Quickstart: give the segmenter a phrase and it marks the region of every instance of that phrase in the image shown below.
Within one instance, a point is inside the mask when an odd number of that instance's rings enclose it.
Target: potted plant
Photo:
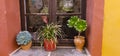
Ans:
[[[44,47],[46,51],[51,51],[56,49],[57,37],[61,37],[62,35],[62,31],[60,27],[62,26],[57,24],[51,23],[50,24],[46,24],[48,25],[41,27],[43,28],[38,30],[38,35],[39,39],[43,39]]]
[[[87,26],[87,24],[85,20],[81,19],[77,16],[71,16],[71,17],[68,21],[68,25],[67,23],[68,27],[72,28],[72,27],[76,29],[78,31],[78,35],[76,36],[74,36],[74,43],[76,47],[76,48],[78,51],[82,51],[83,49],[83,48],[85,41],[85,37],[80,35],[81,33],[82,32],[86,30]]]
[[[17,34],[16,41],[18,45],[20,45],[23,50],[29,50],[32,44],[32,35],[27,31],[21,31]]]

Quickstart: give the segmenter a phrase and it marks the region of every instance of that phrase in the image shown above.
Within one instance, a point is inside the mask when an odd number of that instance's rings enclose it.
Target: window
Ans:
[[[81,18],[85,19],[86,7],[86,0],[20,0],[20,4],[21,18],[21,24],[22,30],[27,30],[31,32],[35,32],[38,28],[39,27],[43,25],[45,25],[45,23],[56,22],[57,22],[62,25],[62,29],[65,33],[64,39],[62,42],[60,39],[60,43],[70,43],[67,45],[72,45],[73,43],[72,44],[73,40],[73,36],[76,35],[77,35],[77,33],[75,29],[68,28],[67,25],[67,21],[70,17],[71,16],[77,15],[78,16]],[[84,36],[84,33],[83,34]]]

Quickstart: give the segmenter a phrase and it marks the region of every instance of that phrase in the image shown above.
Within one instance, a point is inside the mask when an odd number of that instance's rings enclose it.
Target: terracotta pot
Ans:
[[[85,42],[85,37],[81,36],[74,36],[74,43],[76,47],[76,51],[77,50],[81,52],[83,49]]]
[[[52,51],[56,49],[56,42],[52,39],[48,40],[50,39],[44,39],[44,47],[46,51]]]
[[[29,50],[30,49],[32,45],[32,41],[31,41],[26,45],[21,45],[22,50]]]

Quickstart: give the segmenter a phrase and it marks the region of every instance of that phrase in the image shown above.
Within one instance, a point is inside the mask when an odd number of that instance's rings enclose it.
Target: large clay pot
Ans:
[[[85,42],[85,37],[81,36],[74,36],[74,43],[76,47],[76,51],[77,50],[81,52],[83,49]]]
[[[29,50],[30,49],[32,45],[32,41],[31,41],[26,45],[21,45],[22,50]]]
[[[46,51],[52,51],[56,49],[56,42],[52,39],[44,39],[44,47]]]

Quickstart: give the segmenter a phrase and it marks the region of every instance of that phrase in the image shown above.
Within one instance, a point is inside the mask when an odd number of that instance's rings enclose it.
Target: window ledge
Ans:
[[[21,48],[20,47],[8,55],[11,56],[42,56],[40,55],[45,56],[91,56],[87,49],[88,48],[83,48],[85,49],[81,52],[76,51],[75,48],[76,47],[68,46],[57,46],[57,49],[54,51],[49,52],[44,50],[44,48],[41,48],[37,46],[35,46],[30,49],[31,50],[25,51],[21,50]]]

